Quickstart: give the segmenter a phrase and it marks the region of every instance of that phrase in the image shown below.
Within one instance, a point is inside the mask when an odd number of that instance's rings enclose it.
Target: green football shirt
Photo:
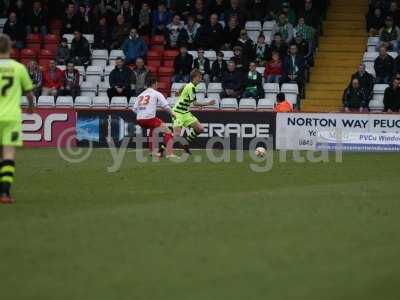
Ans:
[[[0,121],[21,121],[21,96],[25,93],[31,91],[33,88],[32,82],[25,66],[11,59],[0,59]]]
[[[173,109],[174,112],[181,113],[185,113],[189,112],[189,108],[191,104],[192,103],[196,101],[196,87],[192,82],[187,84],[186,84],[178,99],[178,100]]]

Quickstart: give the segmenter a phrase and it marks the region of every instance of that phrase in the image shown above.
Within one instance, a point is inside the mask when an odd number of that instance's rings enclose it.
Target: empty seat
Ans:
[[[88,66],[86,70],[86,81],[89,81],[94,82],[98,84],[101,80],[101,78],[103,74],[103,68],[99,66]]]
[[[83,38],[84,37],[88,40],[89,44],[93,44],[94,42],[94,34],[83,34]]]
[[[222,51],[222,52],[224,55],[224,60],[229,60],[234,56],[233,51],[229,50],[225,51]]]
[[[64,33],[63,38],[66,38],[68,43],[68,44],[72,44],[71,43],[74,37],[73,34],[65,34]]]
[[[95,82],[87,81],[81,83],[81,95],[84,96],[88,96],[92,97],[96,96],[97,90],[97,85]]]
[[[266,83],[263,85],[265,93],[274,93],[276,94],[280,92],[280,88],[278,83]]]
[[[255,43],[256,43],[260,34],[260,31],[248,31],[247,33],[250,39]]]
[[[216,60],[216,52],[212,50],[208,50],[204,52],[204,57],[208,58],[211,62],[212,61]]]
[[[85,96],[77,96],[75,100],[75,107],[90,107],[92,103],[92,101],[91,97]]]
[[[197,51],[188,51],[189,54],[193,56],[193,59],[196,59],[197,57]]]
[[[59,96],[56,101],[56,106],[59,107],[72,107],[74,106],[74,102],[72,96]]]
[[[99,59],[106,60],[107,62],[108,58],[109,54],[108,55],[108,50],[104,49],[95,49],[97,50],[93,50],[92,54],[92,58],[93,60],[95,59]]]
[[[60,37],[58,35],[54,34],[48,34],[44,36],[44,44],[49,44],[58,45],[60,41]]]
[[[221,100],[220,107],[222,109],[237,109],[238,107],[237,99],[235,98],[224,98]]]
[[[179,53],[179,51],[175,50],[166,50],[165,52],[164,50],[163,56],[164,60],[168,60],[173,61],[175,58]]]
[[[206,87],[205,83],[202,82],[200,83],[196,86],[196,92],[199,93],[206,93]]]
[[[220,94],[218,93],[208,93],[207,96],[207,98],[216,100],[220,100]]]
[[[137,97],[132,97],[129,99],[129,104],[127,105],[131,108],[132,108],[137,100]]]
[[[239,109],[248,109],[255,110],[256,108],[256,100],[252,98],[244,98],[240,100],[239,105]]]
[[[266,31],[272,31],[273,28],[276,22],[274,21],[265,21],[263,25],[263,30]]]
[[[248,31],[260,31],[262,29],[261,22],[257,21],[247,21],[245,25],[245,29]]]
[[[385,89],[390,85],[386,84],[375,84],[373,89],[373,93],[376,94],[384,94]]]
[[[26,96],[22,96],[21,99],[21,106],[23,107],[27,107],[29,106],[29,102],[27,97]],[[36,100],[34,97],[34,107],[36,104]]]
[[[126,97],[113,97],[111,100],[110,107],[115,108],[126,108],[128,104],[127,99]]]
[[[107,80],[108,81],[100,82],[99,81],[98,88],[98,95],[101,96],[105,96],[107,95],[107,91],[110,87],[109,81]]]
[[[85,75],[85,68],[82,66],[75,66],[74,68],[79,71],[80,75],[80,76],[84,77]]]
[[[124,58],[125,56],[123,51],[121,50],[111,50],[109,57],[110,60],[116,60],[116,58],[120,57]]]
[[[281,86],[281,92],[286,93],[294,93],[298,94],[299,92],[298,85],[295,83],[286,83]]]
[[[265,67],[257,67],[256,70],[258,72],[264,77],[264,75]]]
[[[379,53],[377,52],[365,52],[363,57],[363,61],[364,63],[367,62],[374,62],[375,60],[379,55]]]
[[[173,83],[171,89],[171,94],[174,95],[186,84],[184,83]]]
[[[397,59],[398,53],[394,51],[393,51],[389,51],[388,53],[391,57],[395,59],[396,57]]]
[[[108,65],[110,66],[106,66],[104,69],[104,80],[105,82],[109,82],[109,78],[111,71],[116,67],[114,66]]]
[[[259,99],[257,107],[257,109],[264,110],[262,109],[272,110],[274,108],[275,100],[271,99],[266,98],[262,99]]]
[[[53,107],[55,104],[54,96],[41,96],[38,98],[37,105],[39,107]]]
[[[222,84],[220,83],[209,83],[207,91],[209,92],[207,93],[218,93],[222,92]]]
[[[296,105],[298,100],[298,94],[296,93],[286,93],[285,96],[286,100],[290,102],[294,105]]]
[[[103,70],[107,65],[107,61],[105,60],[100,60],[96,59],[98,60],[92,60],[92,64],[90,65],[94,66],[98,66],[102,68]]]
[[[374,112],[382,111],[384,108],[383,99],[381,100],[374,100],[374,99],[369,102],[369,109]]]
[[[107,96],[97,96],[92,98],[92,107],[95,108],[102,108],[109,107],[109,100]]]
[[[203,108],[206,109],[217,110],[219,109],[220,101],[220,100],[215,98],[209,97],[207,98],[205,98],[204,101],[206,101],[215,100],[215,104],[211,105],[204,106]]]

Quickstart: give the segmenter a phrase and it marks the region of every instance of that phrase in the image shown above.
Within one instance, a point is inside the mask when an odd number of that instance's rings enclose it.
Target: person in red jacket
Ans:
[[[264,73],[265,82],[268,83],[279,83],[281,78],[283,74],[283,65],[282,61],[278,52],[273,52],[272,54],[272,58],[271,60],[267,62]]]
[[[63,73],[60,69],[56,67],[56,64],[54,60],[50,60],[48,68],[43,72],[43,80],[42,95],[47,96],[57,96],[58,92],[58,91],[63,85]]]

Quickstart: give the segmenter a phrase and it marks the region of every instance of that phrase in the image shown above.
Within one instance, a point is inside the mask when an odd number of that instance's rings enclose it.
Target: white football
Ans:
[[[266,151],[267,150],[263,147],[257,147],[255,151],[255,155],[258,157],[263,157],[265,155]]]

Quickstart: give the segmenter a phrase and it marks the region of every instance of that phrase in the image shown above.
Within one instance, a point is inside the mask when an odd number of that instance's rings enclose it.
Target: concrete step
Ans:
[[[307,98],[312,99],[320,99],[321,101],[330,100],[336,101],[341,99],[342,97],[343,91],[308,91],[307,89],[306,94]]]
[[[351,52],[355,52],[357,53],[364,52],[366,48],[366,43],[364,44],[358,44],[344,43],[346,42],[340,43],[334,42],[330,43],[324,42],[326,43],[322,43],[318,46],[320,51],[325,51],[330,52],[328,51],[339,52],[347,52],[345,53]]]
[[[367,36],[366,30],[364,29],[352,29],[352,30],[340,28],[337,28],[333,29],[328,29],[324,32],[324,36],[358,36],[363,37]]]
[[[329,13],[346,13],[350,12],[354,13],[358,13],[361,11],[363,12],[369,9],[367,5],[352,5],[352,2],[349,2],[349,5],[338,5],[334,4],[330,7],[329,8]]]
[[[335,36],[322,36],[320,39],[320,44],[326,44],[324,43],[330,44],[328,43],[334,44],[332,43],[342,44],[342,43],[346,44],[361,45],[361,44],[366,47],[367,43],[368,40],[366,36],[364,37],[357,37],[341,36],[343,37]]]
[[[314,106],[304,106],[306,107],[302,107],[301,110],[303,112],[318,112],[322,113],[335,112],[339,112],[341,109],[341,107],[335,106],[326,107]]]
[[[329,84],[316,82],[314,83],[308,83],[306,87],[307,91],[343,91],[346,87],[346,85],[341,83],[331,83]]]
[[[333,83],[338,84],[343,84],[345,85],[349,83],[349,79],[350,80],[348,75],[344,76],[333,75],[323,74],[317,74],[313,73],[315,74],[310,74],[310,83],[314,83],[329,84]]]
[[[339,61],[332,59],[318,59],[316,60],[315,61],[315,66],[322,67],[322,68],[331,67],[337,67],[343,65],[343,64],[349,67],[356,67],[360,64],[361,60],[359,59],[354,59]]]
[[[316,55],[316,59],[323,59],[340,60],[340,61],[357,59],[361,60],[363,56],[364,53],[362,52],[358,53],[350,52],[349,53],[337,51],[323,51],[319,50]]]
[[[357,30],[361,30],[359,29],[365,30],[366,26],[364,21],[343,21],[339,22],[331,21],[326,21],[325,20],[324,25],[325,30],[332,29],[337,29],[350,30],[348,29]]]
[[[330,13],[328,8],[327,21],[337,21],[335,22],[344,21],[364,21],[365,19],[364,13],[353,13],[349,12],[343,13]]]

